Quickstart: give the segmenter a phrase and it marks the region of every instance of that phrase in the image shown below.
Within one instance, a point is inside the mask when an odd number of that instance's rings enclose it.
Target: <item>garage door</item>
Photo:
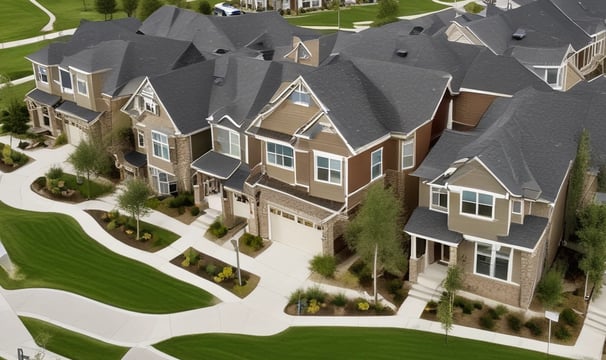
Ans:
[[[85,134],[81,129],[74,125],[68,124],[67,127],[67,133],[68,139],[70,144],[77,145],[81,142],[79,141],[86,139]]]
[[[270,232],[269,236],[272,241],[284,243],[297,248],[309,254],[315,255],[322,253],[322,232],[319,226],[308,220],[303,217],[299,217],[292,213],[273,207],[269,207],[269,224]]]

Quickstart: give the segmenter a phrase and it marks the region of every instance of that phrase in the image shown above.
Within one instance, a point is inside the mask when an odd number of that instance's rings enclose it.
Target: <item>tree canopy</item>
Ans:
[[[90,140],[82,140],[73,153],[69,156],[68,160],[74,167],[77,172],[81,174],[86,174],[88,182],[87,186],[88,190],[87,198],[90,198],[90,176],[92,175],[96,176],[108,172],[111,166],[108,156],[102,145]]]
[[[106,21],[113,18],[113,13],[116,12],[116,0],[95,0],[95,7],[96,11],[104,15],[104,18]]]
[[[593,285],[593,292],[594,298],[601,293],[603,275],[606,270],[606,206],[603,205],[591,204],[584,209],[579,217],[580,228],[577,233],[583,253],[582,258],[579,263],[579,267],[585,272],[589,282]]]
[[[398,21],[399,5],[398,0],[378,0],[378,12],[372,26],[377,27],[393,22]]]
[[[144,216],[150,212],[150,208],[146,205],[146,201],[152,193],[148,186],[143,180],[137,179],[130,179],[125,184],[125,188],[117,198],[119,207],[130,214],[136,221],[137,226],[136,233],[136,239],[140,239],[140,217]]]
[[[122,0],[122,7],[124,12],[126,13],[127,17],[131,17],[135,14],[138,4],[138,0]]]
[[[163,5],[163,3],[159,0],[141,0],[141,2],[138,7],[138,18],[142,21],[144,20]]]
[[[18,134],[25,134],[29,127],[28,125],[29,117],[26,105],[21,101],[16,98],[9,99],[7,107],[0,112],[0,123],[4,132],[8,132]]]
[[[575,160],[572,167],[570,176],[566,203],[564,239],[569,239],[570,236],[575,233],[577,215],[582,205],[581,202],[583,192],[585,176],[589,165],[590,157],[590,142],[588,130],[584,130],[581,135],[578,146]]]

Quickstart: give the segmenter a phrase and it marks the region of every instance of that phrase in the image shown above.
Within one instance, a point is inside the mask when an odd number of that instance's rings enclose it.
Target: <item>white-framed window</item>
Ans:
[[[447,212],[448,204],[448,193],[447,189],[441,187],[437,187],[431,186],[431,201],[430,208],[438,211]]]
[[[546,80],[548,84],[553,85],[558,85],[559,81],[558,82],[559,76],[559,69],[555,68],[549,68],[547,69],[546,70]]]
[[[39,81],[44,83],[48,83],[48,78],[47,67],[42,65],[38,65],[38,79]]]
[[[73,93],[73,89],[72,78],[71,74],[68,70],[62,69],[60,69],[60,73],[61,87],[63,92],[71,94]]]
[[[267,162],[270,164],[290,169],[293,169],[294,163],[293,153],[293,149],[287,146],[275,143],[268,142],[266,147],[267,149],[266,153],[267,157]]]
[[[298,58],[301,60],[305,60],[311,58],[311,55],[303,44],[300,44],[298,47]]]
[[[88,95],[88,90],[86,78],[79,75],[76,76],[77,82],[77,89],[79,94],[84,95]]]
[[[494,201],[494,197],[488,194],[465,190],[463,190],[461,194],[461,213],[466,214],[482,217],[493,218]]]
[[[512,213],[515,214],[519,215],[522,214],[523,205],[523,201],[521,200],[513,200],[512,203]]]
[[[402,166],[401,164],[402,169],[406,169],[414,167],[414,138],[412,139],[406,140],[402,142]]]
[[[510,271],[509,271],[512,253],[512,249],[504,246],[476,243],[476,258],[475,273],[507,281],[510,281]]]
[[[382,175],[382,148],[376,150],[371,153],[371,180],[373,180],[377,178]]]
[[[164,172],[156,168],[149,166],[149,172],[151,176],[153,185],[155,190],[160,194],[173,194],[177,192],[177,188],[176,177],[170,174]]]
[[[237,132],[227,129],[219,127],[215,127],[215,132],[216,150],[221,153],[240,159],[241,154],[240,151],[240,136]]]
[[[138,146],[141,147],[145,147],[145,135],[143,131],[139,130],[137,130],[137,138]]]
[[[290,100],[297,105],[308,106],[310,105],[311,97],[309,93],[300,85],[291,93],[290,98]]]
[[[326,154],[315,154],[315,181],[326,182],[332,184],[341,185],[341,179],[342,159],[339,157]]]
[[[157,103],[151,98],[147,97],[143,97],[144,109],[144,110],[157,115],[158,114],[157,110]]]
[[[154,131],[152,131],[152,136],[153,154],[154,156],[168,161],[170,160],[170,156],[168,140],[168,136],[164,134]]]

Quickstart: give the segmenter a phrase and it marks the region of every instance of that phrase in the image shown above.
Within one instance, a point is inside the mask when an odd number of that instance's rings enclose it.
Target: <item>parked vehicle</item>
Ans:
[[[227,2],[223,2],[221,3],[217,3],[214,7],[214,13],[215,15],[224,16],[228,16],[241,15],[242,11],[239,9],[231,5],[231,4]]]

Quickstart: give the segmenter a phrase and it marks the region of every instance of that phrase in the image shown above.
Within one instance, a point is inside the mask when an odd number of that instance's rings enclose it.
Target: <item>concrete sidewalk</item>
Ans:
[[[370,317],[332,317],[288,316],[283,311],[288,297],[295,289],[315,284],[309,279],[308,261],[312,257],[283,244],[274,242],[267,250],[254,259],[241,253],[241,268],[260,276],[261,280],[256,289],[246,299],[241,299],[213,283],[205,280],[169,263],[171,259],[191,246],[228,263],[235,264],[235,251],[203,238],[204,230],[197,225],[186,225],[158,212],[152,212],[145,220],[166,228],[180,235],[180,239],[168,247],[155,253],[149,253],[127,246],[109,235],[83,209],[96,209],[109,210],[115,208],[115,195],[77,204],[66,204],[43,198],[31,191],[30,184],[55,164],[60,164],[66,172],[72,172],[71,166],[64,161],[74,148],[68,144],[56,149],[38,149],[25,152],[35,160],[24,167],[8,174],[0,174],[0,200],[14,207],[35,211],[59,212],[74,217],[91,237],[114,252],[145,263],[168,275],[192,284],[212,293],[222,301],[215,306],[178,313],[162,315],[141,314],[117,308],[67,292],[50,289],[0,290],[0,322],[3,332],[15,335],[10,337],[0,336],[0,356],[13,359],[16,344],[34,345],[15,314],[35,317],[112,344],[132,347],[125,359],[171,359],[168,355],[158,352],[149,345],[176,336],[200,333],[239,333],[255,335],[272,335],[292,326],[345,326],[406,328],[443,334],[440,323],[418,319],[420,304],[410,301],[405,302],[394,316]],[[551,345],[551,354],[574,358],[600,359],[605,336],[592,328],[584,327],[575,346]],[[477,329],[455,326],[451,334],[455,336],[502,344],[544,352],[547,346],[545,342],[494,333]],[[351,297],[360,296],[356,291],[324,286],[329,292],[348,292]],[[8,137],[0,135],[0,142],[8,143]],[[596,302],[596,306],[606,306],[606,298],[601,302]]]

